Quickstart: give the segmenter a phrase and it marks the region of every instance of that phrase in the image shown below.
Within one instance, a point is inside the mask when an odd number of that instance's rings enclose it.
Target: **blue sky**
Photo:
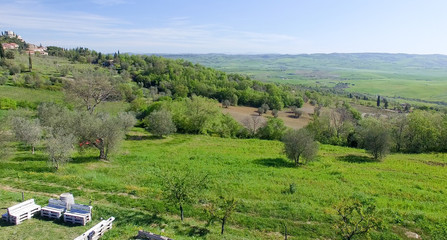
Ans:
[[[18,33],[28,42],[46,45],[55,45],[68,48],[81,46],[108,53],[116,51],[142,53],[228,53],[232,54],[265,53],[299,54],[299,53],[366,52],[412,53],[421,54],[447,54],[447,32],[444,27],[447,22],[447,1],[441,0],[202,0],[181,1],[177,0],[72,0],[0,0],[0,30],[12,30]]]

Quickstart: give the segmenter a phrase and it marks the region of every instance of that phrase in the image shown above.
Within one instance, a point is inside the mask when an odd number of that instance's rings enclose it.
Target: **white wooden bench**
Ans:
[[[91,213],[92,207],[90,206],[78,204],[71,204],[70,206],[70,210],[64,213],[64,222],[69,222],[69,223],[86,225],[87,222],[91,221]]]
[[[67,208],[67,203],[63,201],[55,199],[49,199],[49,202],[47,206],[41,208],[41,216],[43,217],[54,218],[59,219],[66,210]]]
[[[83,234],[74,239],[75,240],[96,240],[103,236],[104,233],[108,231],[112,228],[112,222],[116,219],[113,217],[108,218],[110,219],[104,220],[102,221],[90,229],[88,230]]]
[[[40,205],[35,204],[34,199],[29,199],[31,200],[28,200],[13,206],[7,209],[7,213],[6,213],[2,215],[2,219],[6,221],[16,225],[21,223],[25,220],[30,219],[35,213],[40,211],[41,207]]]

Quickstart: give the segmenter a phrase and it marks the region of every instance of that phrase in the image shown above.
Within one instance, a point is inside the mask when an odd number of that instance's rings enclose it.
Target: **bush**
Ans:
[[[0,85],[2,85],[6,84],[7,80],[8,82],[8,77],[6,75],[2,75],[1,77],[0,75]]]
[[[20,73],[21,71],[20,67],[14,64],[12,64],[8,66],[8,69],[10,73],[10,75],[14,75]]]
[[[1,99],[0,97],[0,110],[6,110],[13,109],[13,110],[17,108],[17,102],[11,99],[2,97]]]

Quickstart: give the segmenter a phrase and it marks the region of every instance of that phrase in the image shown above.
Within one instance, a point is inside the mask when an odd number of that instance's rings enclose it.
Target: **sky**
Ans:
[[[444,27],[447,22],[447,1],[443,0],[183,0],[4,0],[0,0],[0,31],[11,30],[22,36],[29,43],[68,48],[85,47],[106,53],[120,52],[145,53],[207,53],[252,54],[278,53],[282,54],[379,52],[421,54],[447,54],[447,32]]]

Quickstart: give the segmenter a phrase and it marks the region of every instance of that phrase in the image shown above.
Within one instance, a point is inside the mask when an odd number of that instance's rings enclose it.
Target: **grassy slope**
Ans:
[[[442,101],[447,102],[447,84],[445,84],[447,57],[438,55],[415,55],[393,54],[336,54],[288,55],[173,55],[166,57],[182,58],[224,71],[231,72],[245,73],[259,80],[292,83],[306,84],[312,86],[318,85],[333,86],[338,82],[353,83],[347,91],[383,95],[389,97],[402,97],[434,101]]]
[[[39,204],[45,204],[49,197],[65,192],[73,192],[76,200],[82,203],[92,201],[94,206],[93,221],[98,222],[100,217],[106,218],[112,215],[116,217],[116,224],[112,231],[105,235],[104,239],[121,239],[134,237],[138,229],[144,229],[159,233],[164,229],[164,234],[177,239],[190,239],[204,237],[208,239],[221,239],[217,224],[205,229],[204,217],[199,205],[186,208],[186,221],[181,225],[175,208],[165,206],[161,200],[162,196],[160,182],[157,176],[160,172],[189,168],[212,175],[213,187],[205,192],[205,196],[212,196],[222,192],[233,195],[240,199],[237,211],[226,233],[226,239],[280,239],[281,222],[287,223],[289,231],[296,239],[307,239],[320,237],[333,238],[334,205],[350,194],[362,194],[376,199],[379,209],[383,211],[382,216],[393,223],[385,234],[397,234],[402,238],[406,229],[421,233],[426,240],[428,234],[426,227],[440,221],[447,215],[446,179],[447,173],[442,165],[447,163],[447,154],[406,155],[400,154],[391,155],[383,162],[373,162],[360,150],[323,145],[318,160],[300,168],[293,168],[281,153],[281,143],[274,141],[225,139],[203,136],[178,135],[161,140],[148,138],[140,129],[136,129],[131,140],[126,140],[121,149],[110,163],[99,162],[94,159],[95,153],[87,152],[83,155],[75,157],[73,162],[56,173],[48,169],[44,154],[33,156],[28,152],[18,151],[13,158],[0,160],[0,208],[6,207],[20,200],[20,191],[31,191],[26,193],[27,198],[36,198]],[[0,239],[8,239],[13,236],[19,239],[30,239],[34,236],[51,233],[52,237],[74,237],[89,227],[67,227],[59,223],[33,220],[16,227],[0,225],[1,232]],[[293,194],[283,194],[292,182],[297,184],[297,192]]]

